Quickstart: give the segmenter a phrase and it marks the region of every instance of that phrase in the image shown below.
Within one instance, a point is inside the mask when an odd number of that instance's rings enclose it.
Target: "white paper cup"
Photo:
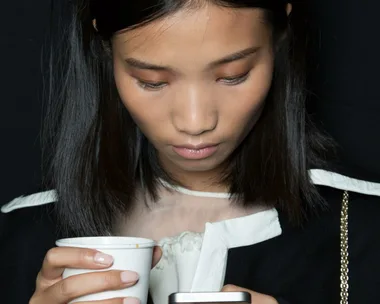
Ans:
[[[82,238],[75,238],[63,239],[56,241],[56,245],[60,247],[75,247],[95,249],[106,254],[111,255],[114,259],[114,264],[105,270],[125,270],[137,272],[139,276],[139,280],[135,286],[120,290],[102,292],[81,297],[71,302],[93,301],[114,298],[134,297],[139,299],[142,304],[146,304],[148,295],[149,285],[149,277],[152,264],[153,249],[155,245],[155,241],[147,239],[128,237],[86,237]],[[63,274],[64,279],[70,276],[104,270],[72,269],[66,268]]]

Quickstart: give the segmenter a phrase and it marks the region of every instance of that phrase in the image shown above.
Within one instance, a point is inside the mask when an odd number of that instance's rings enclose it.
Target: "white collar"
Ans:
[[[337,173],[319,169],[313,169],[309,171],[312,182],[316,185],[326,186],[342,190],[369,195],[380,196],[380,183],[376,183],[352,178]],[[23,196],[16,198],[1,208],[1,213],[9,213],[15,210],[25,208],[39,206],[57,202],[58,196],[55,190],[51,190],[26,196]],[[178,187],[174,188],[180,192],[187,194],[199,196],[199,195],[211,197],[218,197],[222,196],[224,197],[228,194],[222,193],[213,193],[194,191]]]

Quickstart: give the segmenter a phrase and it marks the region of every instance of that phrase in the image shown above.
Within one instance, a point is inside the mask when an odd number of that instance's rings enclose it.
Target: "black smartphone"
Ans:
[[[174,293],[169,296],[169,304],[192,303],[232,303],[251,304],[251,297],[250,293],[246,292],[203,292],[199,293]]]

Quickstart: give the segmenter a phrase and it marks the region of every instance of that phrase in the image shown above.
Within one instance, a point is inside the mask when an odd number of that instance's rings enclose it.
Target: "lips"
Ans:
[[[194,146],[194,145],[173,146],[173,151],[180,156],[186,159],[193,160],[199,160],[207,158],[215,154],[218,148],[218,145],[207,144],[203,144],[202,145],[198,145]]]

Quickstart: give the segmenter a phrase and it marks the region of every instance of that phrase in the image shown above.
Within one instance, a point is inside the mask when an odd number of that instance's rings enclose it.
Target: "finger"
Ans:
[[[138,274],[130,271],[112,271],[95,272],[73,276],[60,281],[43,292],[46,298],[45,303],[67,303],[79,297],[90,294],[112,290],[118,290],[133,286],[138,282]]]
[[[156,246],[155,248],[154,246],[153,255],[152,264],[152,268],[155,267],[160,260],[162,256],[162,249],[160,247]]]
[[[105,300],[96,301],[86,302],[75,302],[72,304],[138,304],[141,302],[136,298],[128,297],[130,298],[117,298]]]
[[[49,280],[53,280],[61,277],[63,272],[65,268],[92,269],[103,269],[111,266],[113,262],[113,258],[110,256],[97,251],[92,249],[79,248],[63,247],[58,247],[52,249],[46,254],[41,271],[41,275],[43,279]]]
[[[223,287],[221,291],[224,292],[237,292],[242,291],[251,292],[248,290],[231,284],[228,284]]]
[[[224,292],[247,292],[251,294],[251,303],[274,304],[278,304],[278,303],[273,297],[259,293],[253,291],[245,288],[239,287],[231,284],[227,284],[229,285],[224,286],[221,291]]]

